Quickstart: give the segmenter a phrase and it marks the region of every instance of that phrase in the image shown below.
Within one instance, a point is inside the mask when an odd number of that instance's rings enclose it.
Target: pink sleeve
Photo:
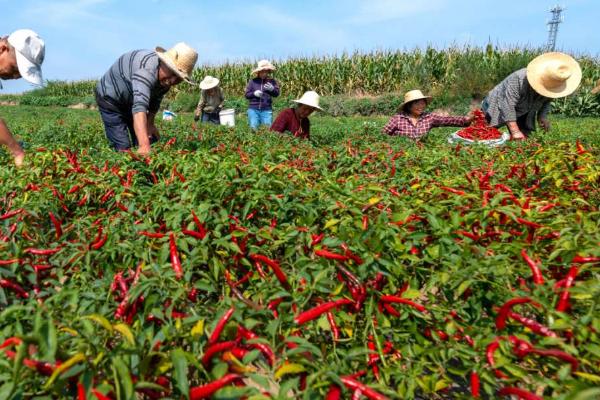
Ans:
[[[393,116],[384,127],[382,131],[386,134],[389,135],[393,136],[398,135],[398,130],[399,132],[398,125],[398,118],[395,116]]]
[[[457,126],[459,127],[468,126],[469,124],[470,117],[466,116],[444,116],[437,114],[432,114],[433,119],[432,124],[433,127],[446,126]]]

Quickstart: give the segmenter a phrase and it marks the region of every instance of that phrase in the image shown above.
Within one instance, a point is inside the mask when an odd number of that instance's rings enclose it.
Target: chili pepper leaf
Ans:
[[[175,383],[176,387],[181,395],[187,398],[189,395],[188,370],[188,364],[185,352],[180,348],[175,348],[171,353],[171,359],[173,367],[173,376]]]

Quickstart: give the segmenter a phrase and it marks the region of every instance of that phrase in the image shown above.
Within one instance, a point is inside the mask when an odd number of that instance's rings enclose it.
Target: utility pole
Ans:
[[[561,13],[566,9],[558,5],[557,5],[549,10],[552,15],[552,19],[547,22],[549,32],[547,46],[548,51],[553,51],[555,50],[558,31],[559,24],[565,20]]]

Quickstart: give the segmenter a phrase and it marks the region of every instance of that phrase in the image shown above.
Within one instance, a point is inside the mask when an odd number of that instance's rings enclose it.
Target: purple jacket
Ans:
[[[246,90],[245,96],[249,101],[249,108],[253,109],[262,110],[272,110],[272,97],[278,97],[280,93],[280,89],[278,83],[274,79],[270,78],[263,80],[257,77],[248,82]],[[273,91],[268,92],[263,88],[264,84],[270,82],[274,87]],[[261,98],[256,97],[253,93],[257,90],[263,91],[263,94]]]

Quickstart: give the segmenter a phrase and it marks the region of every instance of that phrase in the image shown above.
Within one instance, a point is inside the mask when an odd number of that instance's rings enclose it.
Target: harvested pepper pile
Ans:
[[[179,398],[326,398],[413,399],[497,398],[512,395],[527,399],[562,398],[592,391],[600,379],[600,316],[596,302],[600,295],[600,166],[598,149],[589,143],[558,143],[544,147],[534,142],[512,143],[500,150],[441,145],[424,148],[367,132],[340,133],[337,127],[321,135],[336,140],[319,146],[278,135],[256,135],[246,130],[206,129],[201,142],[182,124],[162,128],[164,140],[148,159],[106,150],[98,120],[71,117],[62,124],[63,135],[37,125],[47,118],[28,119],[32,142],[28,168],[9,168],[8,155],[2,155],[0,208],[0,398],[130,399]],[[34,142],[45,134],[61,139],[45,148]]]
[[[502,134],[497,128],[488,126],[485,116],[484,112],[479,109],[473,111],[473,121],[471,126],[465,128],[457,132],[457,135],[463,138],[476,141],[500,139],[502,136]]]

